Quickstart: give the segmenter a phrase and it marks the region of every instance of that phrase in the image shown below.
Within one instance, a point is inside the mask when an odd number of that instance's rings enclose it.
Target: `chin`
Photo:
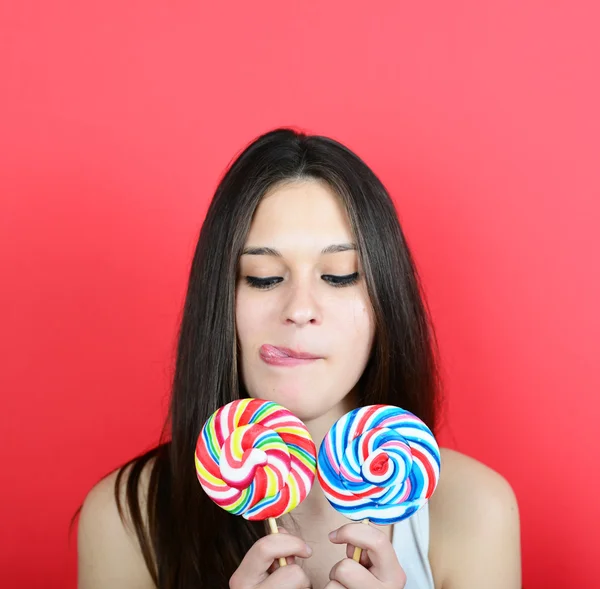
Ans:
[[[279,402],[301,420],[306,423],[316,419],[328,411],[327,409],[320,407],[316,407],[300,402],[293,400],[286,403]]]
[[[284,407],[301,420],[305,422],[314,420],[326,414],[333,409],[333,406],[323,404],[323,395],[316,392],[310,395],[305,393],[301,395],[297,394],[292,395],[288,393],[278,392],[273,391],[267,394],[251,395],[252,397],[274,402]]]

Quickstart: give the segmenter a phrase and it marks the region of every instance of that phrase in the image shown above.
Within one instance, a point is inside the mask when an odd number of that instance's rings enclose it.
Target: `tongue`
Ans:
[[[276,358],[282,358],[289,357],[289,355],[277,348],[273,346],[269,345],[263,345],[261,349],[262,353],[265,357]]]

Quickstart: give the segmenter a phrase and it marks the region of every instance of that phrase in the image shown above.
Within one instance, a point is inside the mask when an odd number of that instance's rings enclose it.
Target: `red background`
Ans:
[[[124,1],[54,2],[0,1],[0,239],[2,332],[0,380],[4,478],[1,485],[0,586],[53,588],[75,587],[75,535],[68,544],[66,523],[88,490],[106,471],[156,442],[166,405],[176,329],[193,248],[210,197],[227,162],[253,137],[277,125],[291,125],[337,138],[359,153],[390,188],[425,282],[438,331],[449,400],[442,443],[472,455],[502,473],[514,485],[522,516],[524,586],[528,588],[597,587],[600,564],[598,556],[600,383],[596,353],[600,334],[599,219],[599,11],[594,2],[490,1],[468,0],[452,2],[265,1],[259,2]]]

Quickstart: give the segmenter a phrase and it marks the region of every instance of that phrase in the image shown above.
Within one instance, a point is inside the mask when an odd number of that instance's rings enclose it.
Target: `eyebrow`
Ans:
[[[242,255],[268,255],[278,257],[283,257],[280,251],[270,247],[254,247],[247,247],[243,250]],[[357,249],[355,243],[344,243],[340,244],[333,244],[326,247],[321,251],[321,255],[331,254],[348,251],[352,251]]]

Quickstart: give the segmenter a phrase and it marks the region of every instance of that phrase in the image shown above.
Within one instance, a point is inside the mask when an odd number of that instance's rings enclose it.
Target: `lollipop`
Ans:
[[[431,431],[424,422],[408,411],[391,405],[370,405],[353,410],[338,420],[327,433],[319,450],[317,464],[317,477],[326,497],[333,507],[351,520],[388,524],[400,521],[409,517],[424,505],[436,489],[440,472],[440,457],[438,445]],[[356,548],[353,558],[358,561],[360,557],[360,549]]]
[[[234,401],[218,409],[205,423],[198,438],[195,451],[195,461],[197,477],[203,489],[216,504],[232,514],[240,515],[249,520],[268,520],[271,531],[277,533],[275,519],[292,510],[305,499],[314,482],[316,467],[316,448],[305,425],[287,409],[273,402],[248,398]],[[285,559],[280,559],[280,564],[285,565]]]

